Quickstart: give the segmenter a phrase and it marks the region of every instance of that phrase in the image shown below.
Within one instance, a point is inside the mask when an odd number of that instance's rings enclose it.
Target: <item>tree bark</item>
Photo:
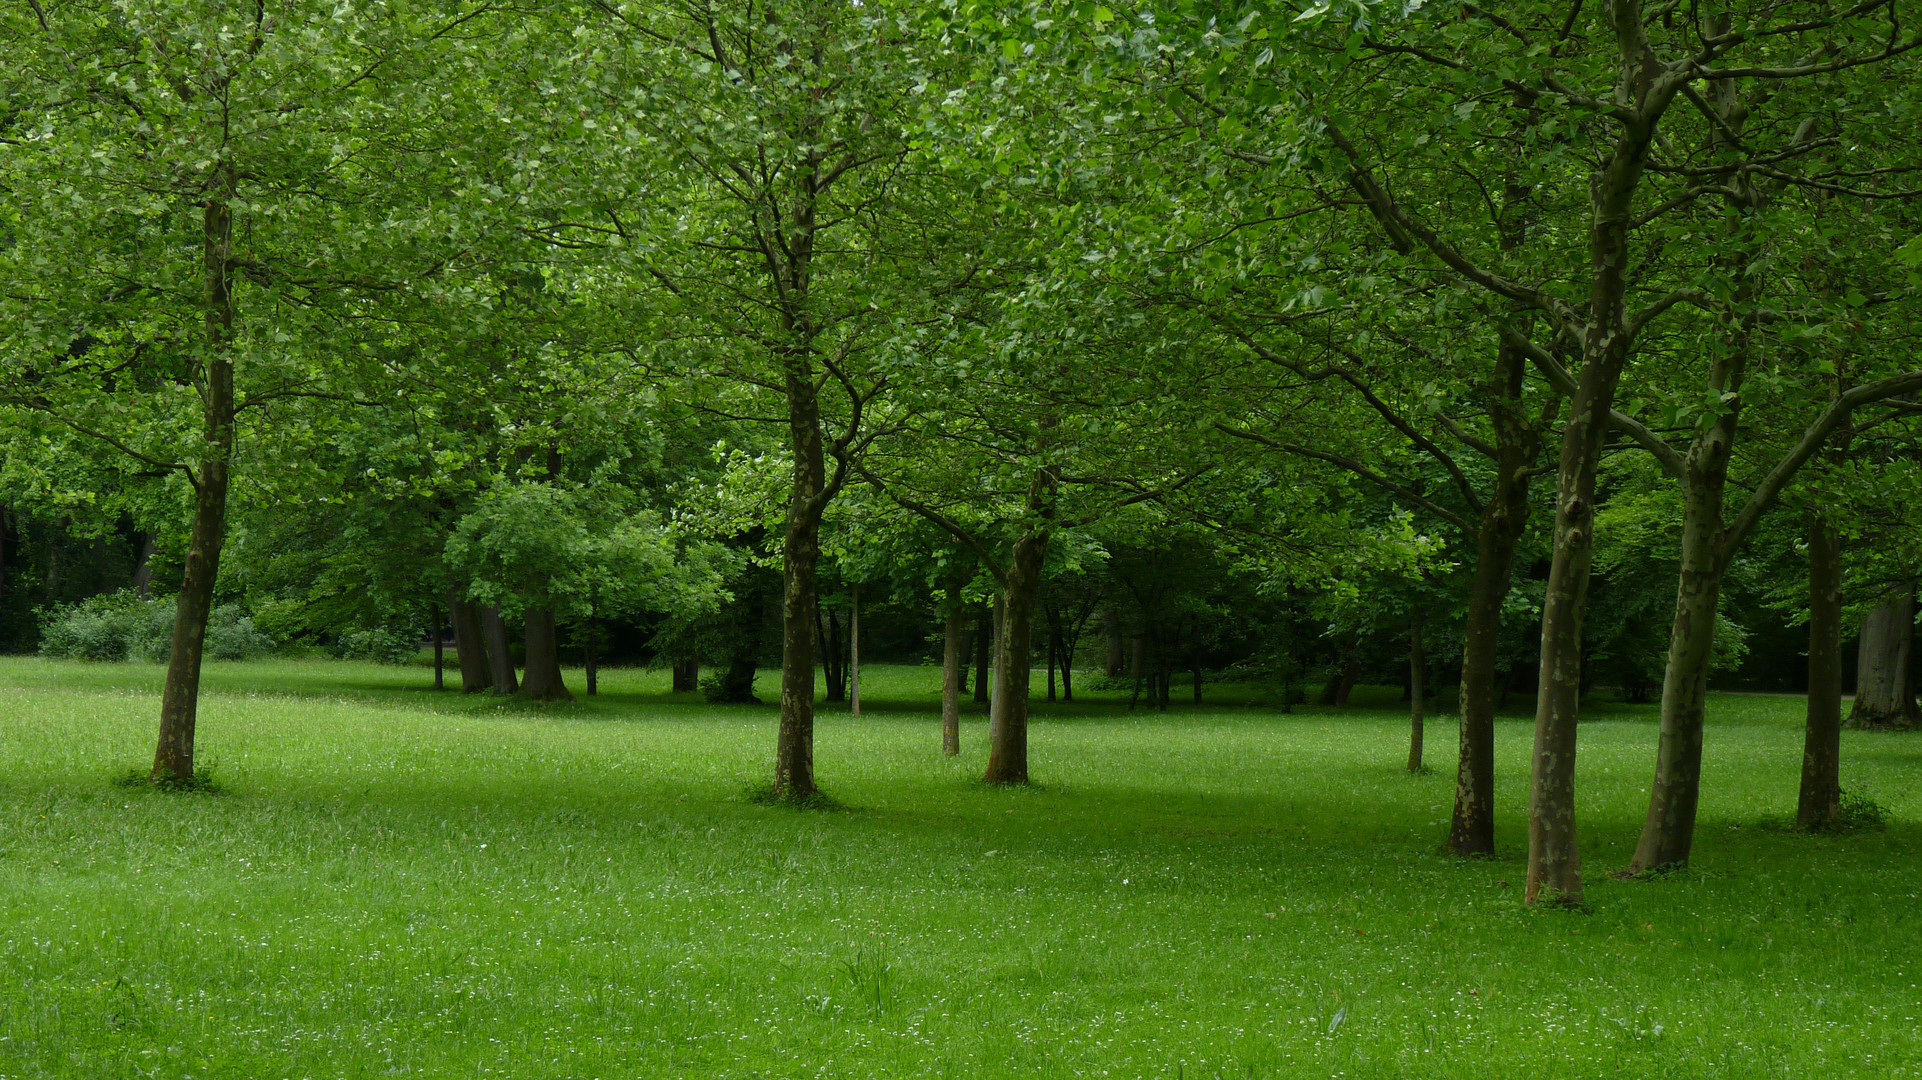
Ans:
[[[943,686],[942,691],[942,752],[949,757],[960,753],[960,736],[959,725],[961,681],[965,673],[964,651],[967,621],[957,605],[951,608],[944,620]]]
[[[529,700],[539,703],[573,700],[573,696],[564,685],[558,657],[558,637],[555,611],[551,608],[530,608],[524,614],[526,652],[523,684],[520,693]]]
[[[204,458],[189,476],[194,486],[194,513],[173,631],[168,669],[162,695],[160,725],[151,777],[160,781],[185,782],[193,780],[197,698],[205,635],[223,542],[230,466],[233,451],[235,398],[232,346],[235,302],[229,278],[232,261],[232,200],[235,181],[230,165],[216,168],[215,196],[205,202],[202,227],[203,255],[202,304],[206,351],[203,403]]]
[[[1418,609],[1412,614],[1409,642],[1410,713],[1411,721],[1410,741],[1406,767],[1409,773],[1423,772],[1423,736],[1426,687],[1426,656],[1422,638],[1423,626],[1423,615]]]
[[[699,688],[699,679],[700,659],[698,654],[688,654],[676,661],[672,668],[671,691],[677,693],[696,692]]]
[[[1687,865],[1698,806],[1707,685],[1724,564],[1723,507],[1727,468],[1735,430],[1734,409],[1700,432],[1685,460],[1681,482],[1683,497],[1683,531],[1675,613],[1664,678],[1656,769],[1647,818],[1629,871],[1637,872]]]
[[[460,599],[456,590],[449,588],[447,596],[449,620],[452,627],[457,661],[461,675],[462,691],[465,695],[492,689],[492,671],[480,607],[469,601]]]
[[[851,587],[851,599],[849,645],[849,678],[850,714],[858,718],[861,714],[860,683],[860,596],[858,582]]]
[[[737,590],[733,614],[732,651],[716,685],[708,696],[714,702],[743,704],[757,702],[755,683],[761,651],[761,639],[765,622],[766,580],[758,570],[750,570]]]
[[[983,604],[977,614],[975,636],[975,680],[973,699],[977,704],[989,703],[991,691],[989,668],[991,663],[991,646],[993,641],[992,622],[992,610],[989,605]]]
[[[783,541],[783,571],[781,712],[772,789],[776,798],[794,801],[810,800],[817,793],[813,756],[815,672],[814,633],[819,599],[817,584],[820,519],[832,494],[827,487],[821,417],[809,347],[795,346],[782,359],[793,467]],[[797,324],[791,328],[800,340],[812,342],[813,334]],[[812,217],[809,209],[806,234],[812,240]],[[798,269],[807,266],[804,252],[798,259]]]
[[[485,605],[480,608],[481,621],[487,646],[486,653],[490,668],[490,679],[493,692],[502,695],[511,695],[517,693],[519,688],[506,626],[496,606]]]
[[[1842,663],[1841,542],[1838,528],[1823,514],[1815,513],[1809,517],[1809,622],[1808,689],[1804,749],[1797,813],[1797,828],[1812,831],[1831,826],[1840,816],[1839,764],[1841,721]]]
[[[995,651],[994,682],[990,720],[990,756],[983,780],[992,784],[1025,784],[1029,782],[1027,739],[1029,695],[1032,661],[1031,643],[1034,611],[1040,583],[1040,572],[1049,537],[1046,529],[1033,531],[1015,542],[1002,593],[1001,616]]]
[[[1494,720],[1498,697],[1497,686],[1502,609],[1511,585],[1515,550],[1526,527],[1530,509],[1528,472],[1540,450],[1540,431],[1523,413],[1521,404],[1527,357],[1511,343],[1504,342],[1498,352],[1495,374],[1484,389],[1496,438],[1495,477],[1490,498],[1483,504],[1476,536],[1477,556],[1464,629],[1457,784],[1447,850],[1460,857],[1485,857],[1494,855]]]
[[[1910,672],[1916,607],[1914,586],[1905,586],[1893,592],[1865,618],[1860,635],[1856,695],[1848,722],[1851,727],[1868,729],[1913,727],[1918,721],[1917,705]]]

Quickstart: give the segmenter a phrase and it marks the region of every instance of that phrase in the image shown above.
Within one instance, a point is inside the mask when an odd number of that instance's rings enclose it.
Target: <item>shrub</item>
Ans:
[[[170,655],[175,610],[172,601],[142,600],[131,590],[92,597],[54,611],[42,618],[40,654],[56,658],[118,661],[136,657],[164,663]],[[257,629],[236,604],[217,607],[211,614],[204,647],[207,660],[244,660],[262,657],[274,649],[274,639]]]
[[[341,634],[337,640],[336,650],[343,659],[355,659],[395,665],[408,663],[418,655],[418,645],[412,635],[385,628],[358,629]]]

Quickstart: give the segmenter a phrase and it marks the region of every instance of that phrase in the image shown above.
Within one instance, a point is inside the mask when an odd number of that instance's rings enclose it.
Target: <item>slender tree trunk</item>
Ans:
[[[515,695],[519,689],[506,625],[496,606],[484,605],[479,609],[487,646],[486,654],[490,667],[490,679],[494,692],[501,695]]]
[[[1133,636],[1131,643],[1131,674],[1133,678],[1133,688],[1129,708],[1131,712],[1136,710],[1140,698],[1146,671],[1145,665],[1146,647],[1145,636],[1138,634]]]
[[[1723,495],[1728,443],[1698,438],[1697,449],[1690,452],[1683,478],[1683,535],[1675,614],[1664,679],[1656,769],[1646,821],[1630,870],[1634,872],[1687,865],[1697,811],[1708,676],[1722,574]]]
[[[230,165],[217,168],[215,196],[206,201],[203,217],[203,319],[207,350],[202,398],[205,456],[190,476],[194,483],[194,511],[162,697],[159,733],[151,775],[154,779],[179,782],[193,779],[197,698],[206,630],[223,542],[230,466],[233,451],[235,396],[232,345],[235,301],[231,289],[233,176]]]
[[[793,464],[791,491],[783,538],[784,573],[783,577],[781,714],[772,787],[776,798],[804,801],[817,794],[813,756],[815,671],[814,633],[819,600],[817,582],[820,521],[831,493],[827,489],[821,420],[812,367],[806,350],[797,348],[784,357],[784,376]]]
[[[486,644],[486,637],[480,608],[473,603],[459,598],[456,590],[449,588],[447,598],[449,621],[452,627],[457,661],[461,673],[462,692],[467,695],[492,689],[492,668]]]
[[[1423,640],[1423,614],[1417,609],[1412,615],[1409,642],[1409,660],[1411,733],[1406,768],[1411,773],[1423,772],[1423,745],[1427,663]]]
[[[1502,608],[1511,586],[1514,555],[1530,512],[1528,471],[1540,450],[1540,433],[1522,412],[1521,403],[1527,358],[1511,344],[1504,343],[1498,351],[1495,374],[1484,388],[1496,437],[1495,480],[1491,496],[1483,506],[1476,535],[1477,555],[1464,631],[1457,784],[1447,849],[1460,857],[1485,857],[1494,855],[1494,731]]]
[[[1848,723],[1855,728],[1904,728],[1916,725],[1917,707],[1910,671],[1916,607],[1914,586],[1906,586],[1894,592],[1865,618],[1860,635],[1856,694]]]
[[[445,689],[444,672],[444,625],[439,604],[434,602],[430,607],[430,620],[433,649],[434,690],[440,691]]]
[[[965,618],[957,604],[949,610],[944,619],[943,685],[942,690],[942,753],[951,756],[960,753],[960,735],[959,726],[961,681],[965,674]]]
[[[145,601],[151,598],[152,558],[157,552],[157,539],[153,533],[141,533],[141,540],[136,557],[136,564],[131,583],[138,599]]]
[[[850,661],[849,676],[851,715],[857,717],[861,715],[860,683],[860,595],[858,582],[852,586],[851,594],[850,629],[849,645],[850,649]]]
[[[993,633],[995,650],[994,661],[998,665],[1004,636],[1006,632],[1005,613],[1005,589],[996,592],[992,604]],[[995,710],[996,695],[1002,688],[1002,683],[991,666],[988,698],[990,725],[989,737],[991,746],[994,738]]]
[[[1798,828],[1813,831],[1832,825],[1840,816],[1839,756],[1840,752],[1842,668],[1841,545],[1839,531],[1828,518],[1819,513],[1809,515],[1809,623],[1808,690],[1804,752],[1797,811]]]
[[[973,698],[976,703],[985,704],[989,702],[991,690],[989,670],[991,661],[992,623],[992,611],[989,605],[983,604],[977,613],[975,636],[975,681]]]

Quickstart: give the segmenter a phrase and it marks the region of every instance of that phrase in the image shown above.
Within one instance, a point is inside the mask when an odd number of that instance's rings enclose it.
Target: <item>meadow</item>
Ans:
[[[1522,907],[1527,702],[1498,724],[1502,858],[1467,863],[1439,854],[1453,782],[1452,718],[1430,723],[1428,776],[1403,772],[1407,719],[1386,688],[1349,709],[1280,709],[1222,687],[1217,703],[1130,714],[1116,694],[1035,710],[1032,789],[982,787],[984,718],[968,715],[959,759],[941,757],[934,668],[868,668],[864,717],[825,708],[815,740],[820,779],[843,809],[809,811],[754,804],[747,793],[769,770],[775,733],[772,707],[718,707],[666,692],[666,672],[603,671],[601,697],[548,709],[430,690],[423,670],[314,661],[208,665],[198,743],[222,790],[178,795],[115,784],[150,758],[161,672],[157,666],[0,659],[0,1077],[527,1077],[1898,1077],[1922,1075],[1921,734],[1845,733],[1843,784],[1888,808],[1886,829],[1811,838],[1770,826],[1794,808],[1802,700],[1718,694],[1712,702],[1695,868],[1651,882],[1614,880],[1640,829],[1656,736],[1652,709],[1598,704],[1583,725],[1579,791],[1589,894],[1584,912]]]

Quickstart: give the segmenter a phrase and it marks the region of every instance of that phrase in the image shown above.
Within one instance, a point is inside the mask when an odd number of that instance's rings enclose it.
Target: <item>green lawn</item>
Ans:
[[[1887,831],[1812,839],[1758,827],[1794,806],[1800,699],[1715,697],[1696,869],[1661,882],[1614,882],[1638,832],[1656,735],[1649,710],[1599,709],[1583,730],[1581,797],[1591,910],[1533,912],[1520,905],[1526,718],[1499,725],[1503,860],[1465,864],[1437,854],[1452,790],[1453,735],[1446,717],[1429,729],[1430,776],[1403,774],[1405,724],[1391,703],[1342,711],[1231,706],[1128,715],[1111,701],[1037,709],[1031,791],[980,787],[984,722],[970,715],[959,760],[941,758],[932,668],[868,670],[869,716],[824,712],[815,739],[821,781],[849,809],[817,813],[751,804],[743,792],[769,772],[775,727],[769,707],[711,707],[665,694],[665,673],[607,672],[601,699],[543,711],[427,690],[422,670],[319,662],[210,665],[201,712],[201,759],[215,761],[222,795],[164,795],[112,783],[150,756],[159,668],[0,659],[0,1076],[10,1077],[1250,1077],[1885,1077],[1922,1075],[1921,735],[1846,734],[1843,781],[1891,809]]]

